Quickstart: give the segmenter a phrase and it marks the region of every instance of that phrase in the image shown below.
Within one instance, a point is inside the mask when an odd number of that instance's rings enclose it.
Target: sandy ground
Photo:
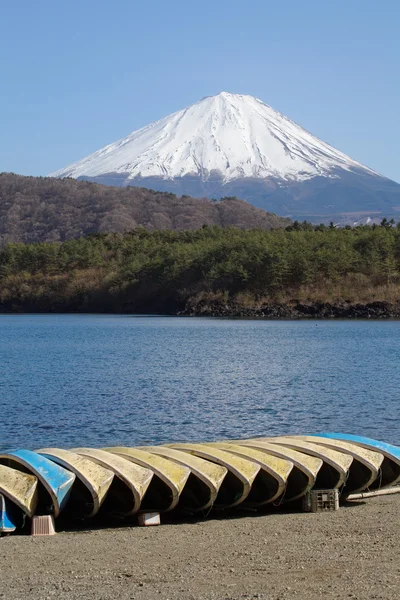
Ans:
[[[255,515],[149,528],[130,527],[82,532],[64,532],[52,537],[11,536],[0,539],[0,597],[12,600],[39,599],[78,600],[167,600],[215,600],[279,600],[306,599],[399,600],[400,593],[400,495],[377,498],[344,507],[335,513]]]

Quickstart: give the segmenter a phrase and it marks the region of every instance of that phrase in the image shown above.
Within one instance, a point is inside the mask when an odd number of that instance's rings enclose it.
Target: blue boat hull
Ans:
[[[0,493],[0,535],[14,532],[18,527],[20,527],[23,521],[23,517],[22,513],[11,501],[7,499]]]
[[[17,450],[8,453],[0,454],[0,463],[14,468],[18,470],[28,471],[37,477],[42,487],[37,514],[54,514],[55,517],[62,511],[68,499],[73,484],[75,480],[75,475],[59,465],[35,452],[28,450]]]

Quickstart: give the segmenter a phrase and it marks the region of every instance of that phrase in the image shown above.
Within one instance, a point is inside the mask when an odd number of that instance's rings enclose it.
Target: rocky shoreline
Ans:
[[[232,318],[289,319],[400,319],[400,303],[393,304],[382,301],[378,301],[362,304],[341,302],[336,304],[324,302],[312,302],[308,303],[296,302],[289,304],[278,303],[264,304],[257,307],[245,307],[239,304],[220,301],[209,301],[205,300],[194,303],[189,303],[183,311],[178,314],[189,316],[223,317]]]
[[[229,318],[266,319],[274,320],[325,319],[378,319],[395,320],[400,319],[400,301],[396,303],[391,303],[384,301],[375,301],[367,303],[354,303],[343,301],[335,303],[314,301],[302,302],[293,300],[285,303],[279,303],[269,302],[251,305],[251,303],[245,305],[239,302],[212,298],[190,298],[184,302],[177,302],[168,298],[164,300],[157,295],[152,302],[140,303],[113,303],[80,300],[80,302],[66,301],[53,302],[49,300],[40,304],[24,300],[12,302],[0,302],[0,314],[120,314],[174,316]]]

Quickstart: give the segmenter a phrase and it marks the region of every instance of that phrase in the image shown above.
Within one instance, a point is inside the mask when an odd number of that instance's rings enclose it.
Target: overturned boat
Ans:
[[[103,448],[103,450],[120,456],[153,472],[153,477],[148,487],[143,499],[141,509],[143,510],[163,512],[173,510],[177,505],[181,494],[190,475],[190,469],[165,458],[141,449],[124,447]]]
[[[353,457],[354,461],[352,465],[350,474],[343,491],[345,495],[362,491],[370,488],[379,476],[384,457],[382,453],[370,450],[345,441],[335,440],[331,440],[315,436],[299,436],[299,439],[337,450]]]
[[[114,477],[101,508],[101,511],[111,515],[128,517],[135,514],[139,509],[153,477],[153,471],[127,460],[116,454],[93,448],[76,448],[72,451],[89,459],[114,473]]]
[[[348,479],[351,466],[353,462],[353,457],[349,455],[337,451],[330,448],[319,446],[310,442],[306,442],[297,438],[285,437],[277,437],[273,438],[262,438],[274,445],[285,446],[297,450],[305,454],[316,457],[322,460],[326,466],[324,470],[318,473],[318,487],[325,489],[341,489]]]
[[[93,517],[99,510],[113,481],[114,473],[91,460],[71,451],[54,448],[47,448],[36,451],[42,456],[65,468],[76,476],[74,483],[71,489],[69,500],[65,508],[65,512],[78,518],[86,518]]]
[[[217,498],[220,489],[228,472],[227,468],[179,450],[163,446],[149,446],[140,448],[156,455],[161,456],[191,470],[190,475],[180,495],[178,508],[184,511],[193,512],[204,511],[211,508],[214,504]]]
[[[329,510],[337,507],[338,489],[342,496],[352,499],[398,492],[399,488],[365,493],[400,482],[400,448],[361,436],[331,433],[270,437],[202,443],[180,443],[132,448],[116,447],[99,450],[85,447],[68,450],[45,448],[38,451],[18,450],[0,454],[0,534],[10,533],[21,528],[27,519],[39,515],[63,516],[65,526],[69,519],[76,526],[76,518],[103,517],[131,518],[137,512],[162,512],[175,510],[174,517],[196,513],[206,517],[212,508],[225,509],[241,505],[263,510],[291,502],[290,509],[304,507],[302,502],[292,503],[306,495],[306,500],[323,503],[314,508]],[[329,501],[332,505],[327,508],[324,503]]]
[[[313,434],[312,437],[318,436],[322,438],[346,441],[361,447],[381,453],[384,457],[380,470],[379,476],[370,486],[371,490],[383,487],[394,486],[400,482],[400,447],[367,437],[350,434],[330,433],[326,433],[319,434]]]
[[[208,443],[207,446],[211,446],[238,456],[252,461],[260,466],[260,471],[257,477],[261,480],[257,483],[253,482],[250,493],[243,504],[256,507],[271,503],[281,498],[286,493],[289,478],[293,468],[293,463],[287,460],[265,454],[255,449],[237,445],[227,442]]]
[[[284,495],[281,499],[281,502],[292,502],[304,496],[316,483],[318,475],[324,468],[323,460],[316,457],[306,455],[290,448],[282,447],[262,441],[257,438],[253,440],[237,440],[232,443],[245,448],[253,448],[270,456],[289,461],[293,464],[293,468],[288,478]]]
[[[260,465],[254,462],[214,447],[201,444],[189,443],[182,443],[180,444],[169,444],[166,446],[201,458],[224,467],[228,470],[218,494],[215,503],[215,508],[226,508],[235,506],[241,503],[248,497],[260,471]]]
[[[10,507],[9,502],[19,508],[25,514],[29,517],[33,516],[37,508],[39,496],[38,493],[38,479],[34,476],[0,464],[0,494],[4,497],[2,503],[2,509],[6,512],[6,506]]]
[[[75,474],[54,463],[54,462],[35,452],[23,449],[0,454],[0,464],[11,467],[13,469],[34,475],[38,481],[38,494],[37,507],[34,514],[53,514],[56,518],[62,509],[66,506],[75,478]]]

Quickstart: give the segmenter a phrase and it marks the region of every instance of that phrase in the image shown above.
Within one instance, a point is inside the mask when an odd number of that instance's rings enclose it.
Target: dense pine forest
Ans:
[[[208,226],[192,231],[150,231],[140,228],[125,234],[94,234],[70,241],[33,244],[9,243],[0,250],[0,310],[4,312],[33,311],[110,312],[294,317],[301,316],[397,316],[400,296],[400,228],[384,220],[380,226],[337,229],[329,226],[294,223],[286,228],[267,231],[259,229],[245,230]]]

